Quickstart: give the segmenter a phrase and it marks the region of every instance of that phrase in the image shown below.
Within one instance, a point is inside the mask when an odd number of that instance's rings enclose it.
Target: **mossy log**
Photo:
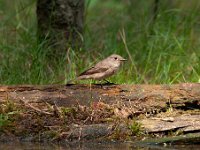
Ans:
[[[113,119],[109,121],[110,114],[106,114],[105,109],[98,109],[106,106],[106,109],[112,107],[113,111],[108,113],[114,113],[114,115],[125,120],[136,118],[136,122],[139,122],[146,132],[152,133],[177,131],[178,130],[184,133],[194,132],[198,133],[200,130],[200,84],[196,83],[182,83],[184,84],[168,85],[77,85],[28,85],[6,86],[0,86],[0,104],[9,101],[20,104],[21,102],[25,103],[25,106],[44,116],[51,116],[57,114],[59,115],[59,107],[64,107],[68,108],[76,106],[81,106],[75,111],[82,111],[76,116],[81,115],[84,120],[79,123],[74,119],[76,121],[76,125],[72,124],[72,126],[68,128],[67,132],[63,131],[56,139],[62,138],[71,139],[75,139],[92,137],[97,138],[97,137],[112,136],[118,130],[123,131],[123,134],[130,135],[132,134],[131,124],[123,121],[118,124]],[[41,104],[46,103],[51,105],[55,105],[53,113],[42,109]],[[85,112],[91,105],[96,112],[87,112],[88,117],[83,117],[84,111]],[[50,127],[55,125],[58,122],[62,122],[63,115],[59,120],[54,118],[52,124],[46,126]],[[30,120],[34,120],[34,118],[30,118]],[[98,117],[101,119],[98,122]],[[107,118],[107,120],[101,120]]]

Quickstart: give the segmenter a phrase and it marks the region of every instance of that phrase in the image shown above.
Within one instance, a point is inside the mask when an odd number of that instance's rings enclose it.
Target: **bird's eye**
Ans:
[[[116,60],[117,60],[117,57],[113,58]]]

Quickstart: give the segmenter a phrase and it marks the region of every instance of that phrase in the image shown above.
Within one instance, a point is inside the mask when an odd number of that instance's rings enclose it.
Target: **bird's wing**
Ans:
[[[101,73],[106,71],[110,68],[102,67],[104,66],[100,67],[92,67],[80,74],[79,76],[85,75],[89,75],[97,73]]]

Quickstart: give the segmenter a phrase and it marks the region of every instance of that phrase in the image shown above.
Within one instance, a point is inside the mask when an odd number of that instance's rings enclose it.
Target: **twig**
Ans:
[[[39,113],[49,115],[53,115],[53,113],[47,112],[39,109],[35,107],[21,99],[19,100],[22,101],[26,107],[30,108]]]

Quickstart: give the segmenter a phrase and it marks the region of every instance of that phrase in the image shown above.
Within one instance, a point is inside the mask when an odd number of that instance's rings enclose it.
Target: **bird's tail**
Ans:
[[[71,80],[67,81],[66,85],[70,85],[75,84],[72,82],[77,81],[82,79],[78,77],[75,78]]]
[[[74,79],[67,81],[66,85],[72,85],[74,81],[77,81],[87,79],[85,76],[79,76]]]

